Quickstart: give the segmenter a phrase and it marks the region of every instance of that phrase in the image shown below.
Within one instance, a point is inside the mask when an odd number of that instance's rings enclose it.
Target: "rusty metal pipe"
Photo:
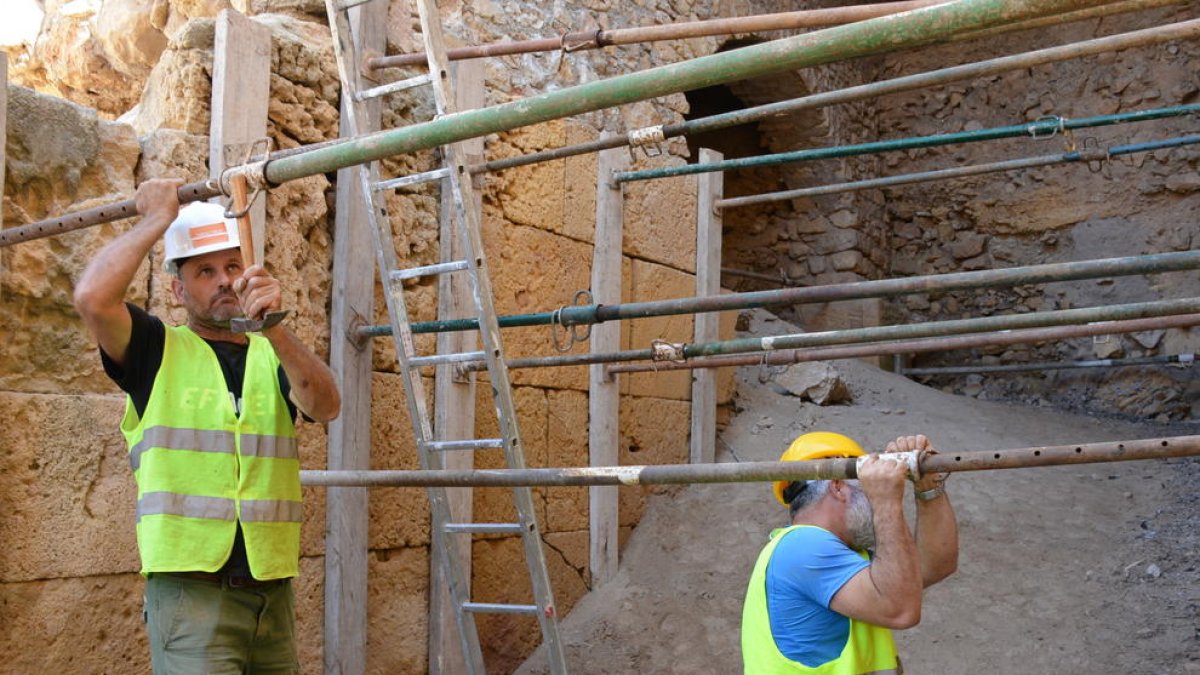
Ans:
[[[855,479],[857,475],[855,459],[825,459],[810,461],[651,465],[603,467],[508,469],[502,470],[301,470],[301,484],[310,487],[478,487],[643,485],[753,482],[785,480]],[[922,457],[919,464],[922,473],[956,472],[1039,467],[1183,457],[1200,455],[1200,435],[1113,442],[938,454]]]
[[[978,347],[1031,343],[1101,335],[1113,335],[1171,328],[1183,328],[1200,325],[1200,314],[1181,315],[1056,327],[1013,330],[994,333],[897,341],[877,342],[859,345],[790,350],[742,355],[710,357],[690,360],[682,363],[630,363],[611,365],[605,369],[608,374],[728,367],[748,365],[789,365],[795,363],[901,354],[937,352]]]
[[[797,287],[807,285],[788,278],[781,271],[779,275],[771,275],[753,271],[721,267],[720,274],[773,283],[780,286]]]
[[[895,2],[822,9],[803,10],[762,15],[619,29],[571,32],[558,37],[529,39],[447,49],[447,57],[452,61],[529,53],[559,51],[570,52],[602,48],[608,46],[767,31],[820,28],[855,22],[944,3],[948,0],[909,0],[904,2]],[[396,67],[428,65],[424,51],[407,54],[372,58],[366,62],[366,69],[373,70]]]

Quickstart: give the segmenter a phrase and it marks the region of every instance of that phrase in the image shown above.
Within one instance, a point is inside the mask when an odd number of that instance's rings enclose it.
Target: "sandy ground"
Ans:
[[[896,635],[907,673],[1012,673],[1194,675],[1200,670],[1200,462],[1188,459],[965,473],[952,476],[948,484],[961,526],[960,572],[926,592],[922,624]],[[622,554],[618,577],[580,602],[561,625],[571,673],[740,673],[739,624],[745,586],[753,561],[771,528],[784,524],[786,515],[765,484],[671,486],[656,494]],[[738,371],[737,415],[720,435],[719,462],[775,460],[794,436],[809,430],[839,430],[875,450],[899,434],[926,433],[942,451],[971,451],[1200,433],[1196,425],[1170,428],[1110,421],[948,395],[853,360],[834,364],[854,396],[850,404],[822,407],[780,393],[769,383],[760,382],[758,367]],[[750,334],[780,334],[794,329],[764,313],[755,316]],[[530,675],[547,672],[539,651],[518,672]]]

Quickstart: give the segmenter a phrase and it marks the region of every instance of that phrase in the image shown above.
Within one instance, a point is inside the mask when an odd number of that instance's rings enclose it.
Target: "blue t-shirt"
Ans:
[[[784,534],[775,549],[767,566],[765,581],[768,613],[772,635],[780,652],[790,659],[812,669],[839,657],[849,636],[850,619],[829,609],[830,600],[844,584],[871,563],[830,532],[818,527],[800,527]]]

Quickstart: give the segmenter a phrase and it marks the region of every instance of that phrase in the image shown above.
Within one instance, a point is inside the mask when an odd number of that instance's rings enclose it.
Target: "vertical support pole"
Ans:
[[[596,203],[596,222],[591,280],[591,288],[595,303],[608,304],[620,303],[622,299],[622,280],[623,202],[621,185],[611,182],[613,173],[627,168],[630,156],[624,147],[599,152]],[[589,461],[591,466],[616,466],[619,462],[619,386],[615,376],[608,377],[603,363],[589,366]],[[589,490],[590,568],[592,589],[598,588],[615,576],[618,566],[618,537],[619,531],[618,486],[591,486]],[[607,322],[592,326],[591,353],[615,352],[620,349],[620,322]]]
[[[7,98],[7,74],[8,58],[6,53],[0,51],[0,227],[2,227],[3,220],[2,205],[2,198],[5,181],[7,126],[6,128]],[[0,301],[3,301],[3,252],[0,252]]]
[[[247,18],[235,10],[225,9],[218,14],[215,27],[209,150],[210,179],[218,177],[227,166],[224,148],[229,145],[246,144],[265,137],[269,100],[271,51],[272,47],[269,29]],[[266,234],[265,219],[266,209],[265,198],[259,198],[250,211],[256,260],[264,261]],[[242,157],[230,157],[229,164],[241,163]]]
[[[358,340],[353,333],[358,326],[371,323],[374,317],[375,265],[363,263],[374,259],[373,239],[367,213],[371,206],[357,172],[365,169],[359,165],[337,171],[331,316],[330,364],[342,395],[342,412],[328,427],[327,466],[331,469],[370,469],[371,445],[372,340]],[[368,492],[366,488],[332,487],[326,492],[324,670],[327,675],[360,675],[366,672],[368,581]],[[385,44],[386,6],[379,1],[352,8],[349,17],[359,52],[373,49],[382,54]],[[378,103],[366,103],[357,119],[363,131],[378,129],[380,115]],[[347,133],[346,107],[355,103],[342,98],[342,134]]]
[[[445,579],[438,548],[447,538],[432,537],[431,541],[430,572],[429,675],[448,675],[467,672],[448,584]],[[472,373],[456,379],[454,364],[443,364],[436,367],[434,432],[436,440],[459,440],[474,438],[476,375]],[[438,319],[448,319],[474,315],[470,284],[463,274],[443,274],[438,277]],[[475,109],[484,106],[484,63],[481,59],[452,63],[457,110]],[[448,181],[443,181],[440,214],[440,263],[463,258],[462,241],[457,233],[463,225],[456,222],[452,193]],[[473,488],[464,487],[446,489],[450,517],[455,522],[472,522]],[[437,354],[477,351],[477,333],[472,331],[438,333]],[[456,546],[468,585],[471,577],[471,535],[455,535],[450,541]],[[474,451],[443,452],[443,469],[473,469]],[[482,137],[461,143],[469,164],[482,161],[484,146]],[[482,198],[479,190],[470,190],[477,212],[482,213]]]
[[[719,295],[722,237],[722,216],[713,206],[723,195],[723,172],[698,174],[697,198],[696,297]],[[690,440],[690,460],[692,464],[711,463],[715,460],[716,421],[716,371],[712,369],[693,369],[692,374],[691,427]],[[707,312],[695,314],[693,342],[699,344],[717,341],[719,334],[720,313]],[[722,161],[722,153],[708,149],[700,149],[699,162],[706,163]]]

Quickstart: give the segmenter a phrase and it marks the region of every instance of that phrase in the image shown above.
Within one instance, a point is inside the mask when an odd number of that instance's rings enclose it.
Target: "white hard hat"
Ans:
[[[206,253],[240,247],[237,220],[225,217],[225,210],[221,205],[205,202],[194,202],[181,208],[177,217],[167,229],[164,236],[165,258],[163,267],[168,273],[177,274],[178,270],[177,261]]]

